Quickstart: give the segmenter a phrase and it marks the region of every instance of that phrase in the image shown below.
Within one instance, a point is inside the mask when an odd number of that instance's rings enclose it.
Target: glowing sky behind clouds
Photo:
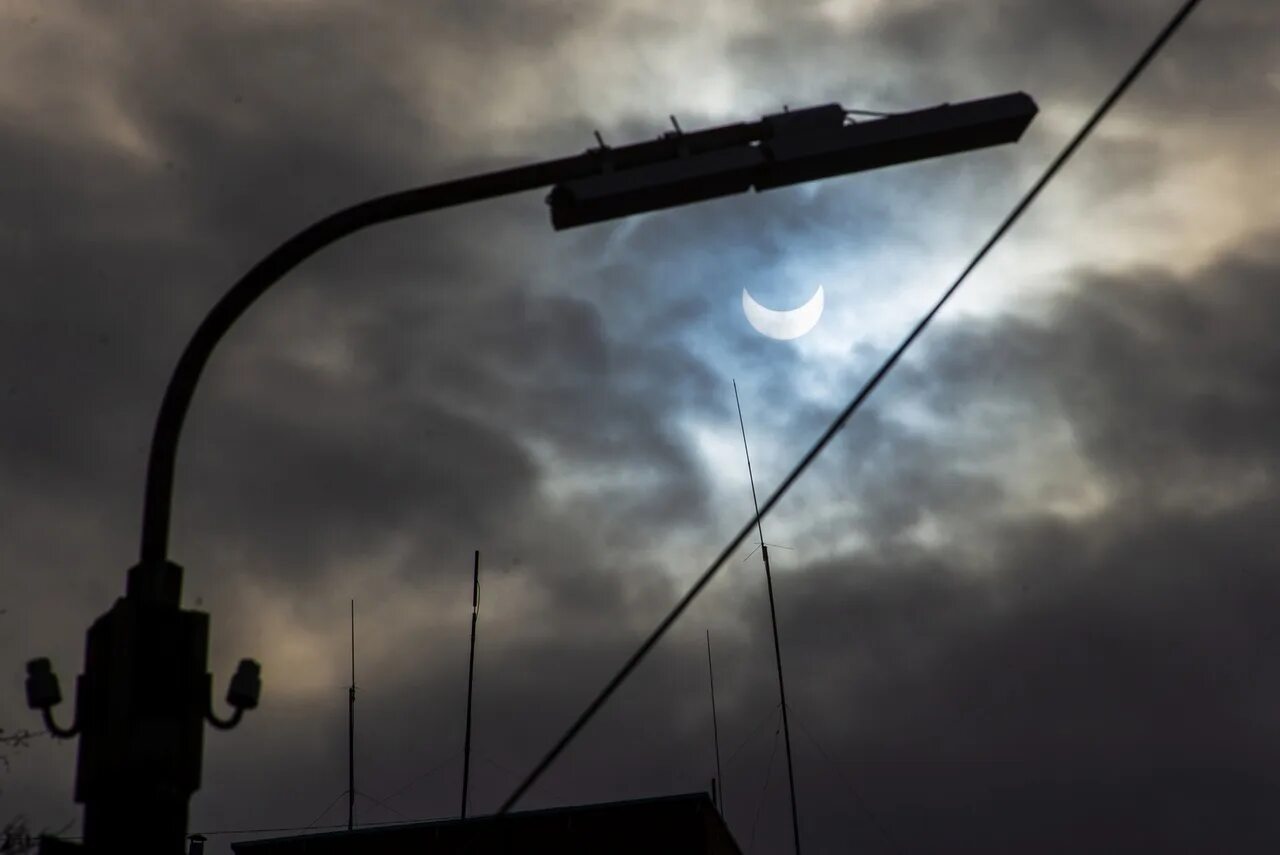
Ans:
[[[187,567],[186,604],[212,612],[214,682],[222,687],[242,655],[263,661],[264,704],[233,734],[212,733],[192,824],[203,829],[307,825],[345,786],[345,609],[357,597],[361,682],[361,788],[381,800],[435,765],[444,765],[389,803],[412,818],[455,811],[472,549],[484,552],[473,809],[490,810],[751,511],[730,381],[739,381],[759,486],[767,491],[963,263],[1172,12],[1166,0],[930,2],[575,2],[56,4],[11,1],[0,10],[0,144],[7,173],[0,199],[0,567],[10,599],[0,603],[0,728],[36,724],[21,704],[22,662],[49,654],[68,690],[81,665],[83,628],[118,595],[134,555],[146,440],[163,385],[185,339],[216,295],[281,238],[332,209],[382,192],[587,148],[659,135],[673,113],[688,130],[811,103],[899,110],[1025,89],[1042,111],[1019,145],[554,234],[539,193],[375,229],[313,259],[259,305],[224,343],[197,394],[179,461],[173,554]],[[891,379],[766,524],[776,563],[781,629],[796,712],[823,750],[802,736],[796,757],[805,832],[815,851],[943,851],[957,838],[998,850],[1045,851],[1044,837],[1099,852],[1087,831],[1108,816],[1119,852],[1238,834],[1235,852],[1275,849],[1275,653],[1277,446],[1275,441],[1280,201],[1280,22],[1267,0],[1208,0]],[[759,564],[737,560],[532,797],[529,806],[699,790],[712,773],[701,633],[714,634],[722,739],[747,745],[727,770],[730,825],[746,842],[768,762],[769,734],[752,730],[775,702]],[[0,775],[0,809],[55,828],[70,820],[74,746],[38,741]],[[828,306],[814,333],[785,344],[757,336],[741,317],[742,287],[768,306],[797,305],[822,284]],[[757,851],[784,851],[787,807],[776,763],[757,831]],[[366,800],[361,818],[398,818]],[[849,807],[853,780],[869,813]]]

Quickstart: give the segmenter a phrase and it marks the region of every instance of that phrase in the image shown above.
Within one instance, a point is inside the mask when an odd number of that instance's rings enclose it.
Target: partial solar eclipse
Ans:
[[[773,310],[760,305],[744,287],[742,294],[742,302],[744,314],[752,327],[765,336],[778,340],[789,340],[799,338],[812,330],[820,320],[824,307],[824,292],[821,285],[813,295],[804,305],[788,310]]]

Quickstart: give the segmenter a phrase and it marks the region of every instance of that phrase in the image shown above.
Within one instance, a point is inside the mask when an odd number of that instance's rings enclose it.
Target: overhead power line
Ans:
[[[765,502],[755,516],[744,525],[687,592],[500,807],[498,814],[506,814],[562,753],[630,675],[714,577],[729,558],[788,491],[894,367],[977,266],[1003,237],[1065,164],[1193,10],[1201,0],[1187,0],[1174,15],[1030,189],[1013,208],[954,281],[866,382]]]

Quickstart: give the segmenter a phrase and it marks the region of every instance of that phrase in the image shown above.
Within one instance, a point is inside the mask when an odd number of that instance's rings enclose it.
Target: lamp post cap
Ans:
[[[129,569],[127,577],[126,598],[151,603],[177,607],[180,602],[183,570],[181,566],[167,560],[157,562],[142,562]]]

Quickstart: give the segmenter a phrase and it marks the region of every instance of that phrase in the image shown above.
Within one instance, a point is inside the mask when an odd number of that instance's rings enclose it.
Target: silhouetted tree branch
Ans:
[[[9,732],[0,727],[0,764],[7,769],[9,764],[9,756],[10,752],[27,746],[32,739],[45,735],[46,731],[33,731],[25,729]]]
[[[35,852],[38,847],[38,838],[29,831],[24,817],[18,816],[8,822],[0,832],[0,853],[7,855],[11,853],[26,853]]]

